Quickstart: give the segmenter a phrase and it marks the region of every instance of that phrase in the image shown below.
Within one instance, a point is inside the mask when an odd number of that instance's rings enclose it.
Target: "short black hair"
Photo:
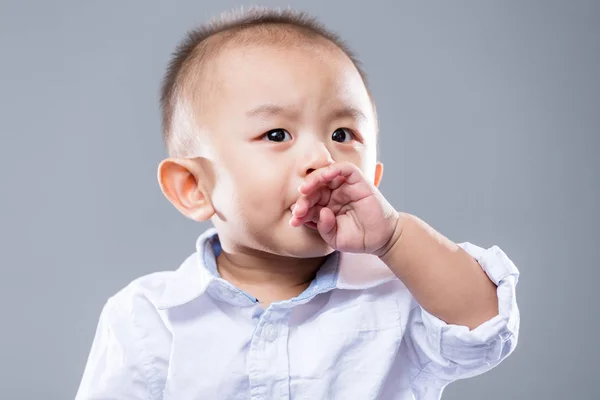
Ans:
[[[367,83],[366,75],[355,55],[338,35],[327,28],[315,18],[304,12],[288,9],[257,7],[252,7],[246,10],[241,9],[226,13],[187,33],[174,52],[162,82],[160,100],[162,119],[163,140],[170,156],[187,156],[192,150],[194,140],[188,120],[184,128],[174,126],[180,122],[175,121],[177,113],[185,113],[184,118],[191,117],[191,110],[179,110],[184,90],[200,67],[225,43],[235,41],[243,44],[250,43],[270,43],[275,42],[285,44],[290,41],[298,41],[299,37],[314,39],[324,39],[340,49],[348,56],[358,71],[366,87]],[[211,46],[209,39],[218,38],[217,43]],[[243,35],[251,30],[252,35]]]

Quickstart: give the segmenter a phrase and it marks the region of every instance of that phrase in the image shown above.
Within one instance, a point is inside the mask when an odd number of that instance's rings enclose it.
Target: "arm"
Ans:
[[[496,246],[486,249],[467,243],[455,244],[412,215],[397,212],[374,185],[367,181],[358,167],[350,163],[343,162],[324,167],[310,174],[299,188],[301,196],[296,202],[290,224],[297,227],[318,215],[318,230],[324,240],[332,247],[340,251],[372,254],[380,258],[411,292],[415,303],[407,317],[407,327],[403,338],[411,366],[410,374],[417,393],[431,389],[438,393],[444,385],[457,379],[478,375],[497,365],[513,351],[517,344],[520,320],[515,291],[519,273],[512,261]]]
[[[458,245],[443,236],[417,217],[406,213],[400,213],[396,229],[387,247],[380,258],[408,288],[418,303],[427,311],[449,324],[462,325],[473,329],[498,314],[498,298],[496,292],[497,286],[488,277],[477,261]]]
[[[416,394],[430,390],[439,390],[452,381],[479,375],[495,367],[513,352],[517,345],[520,320],[515,291],[519,275],[517,268],[501,249],[496,246],[485,249],[469,243],[454,244],[417,218],[406,214],[401,214],[401,218],[408,220],[389,243],[389,251],[382,256],[392,270],[405,284],[413,294],[415,304],[408,317],[407,333],[404,338],[411,361],[411,377]]]

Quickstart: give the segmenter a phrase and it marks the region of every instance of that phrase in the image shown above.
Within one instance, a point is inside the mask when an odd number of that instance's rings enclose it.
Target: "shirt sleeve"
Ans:
[[[453,381],[478,375],[490,370],[512,353],[517,344],[520,318],[515,291],[519,273],[514,264],[497,245],[487,249],[465,242],[458,245],[477,260],[490,279],[497,285],[498,306],[499,314],[472,330],[465,326],[447,324],[417,305],[410,311],[406,339],[410,356],[417,367],[412,377],[414,384],[421,388],[442,387]]]
[[[144,371],[144,359],[140,348],[137,342],[134,327],[131,321],[123,312],[119,312],[120,308],[114,304],[113,297],[106,302],[101,313],[91,348],[75,400],[88,400],[127,399],[134,400],[143,399],[147,400],[153,398],[148,383],[146,371]]]

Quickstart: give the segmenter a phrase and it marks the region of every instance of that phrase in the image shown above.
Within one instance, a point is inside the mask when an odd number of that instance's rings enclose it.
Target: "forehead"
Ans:
[[[271,103],[285,106],[321,108],[328,105],[345,106],[361,109],[365,114],[370,114],[371,103],[367,90],[358,71],[348,57],[338,47],[315,41],[287,45],[231,45],[222,49],[208,65],[206,72],[211,81],[211,104],[225,103],[230,107],[251,108],[262,103]]]

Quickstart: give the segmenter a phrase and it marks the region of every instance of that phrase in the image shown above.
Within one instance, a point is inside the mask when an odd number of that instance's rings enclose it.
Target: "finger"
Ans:
[[[304,223],[309,222],[313,222],[317,223],[319,218],[320,212],[320,210],[325,207],[319,205],[315,205],[314,207],[310,208],[307,214],[302,218],[302,222]]]
[[[292,214],[297,217],[301,218],[307,214],[309,209],[317,204],[325,205],[329,200],[331,192],[327,190],[319,190],[313,192],[308,195],[302,196],[297,200],[293,207]]]
[[[330,182],[339,177],[336,181],[335,185],[338,187],[343,183],[354,184],[364,179],[360,170],[356,165],[348,162],[340,162],[318,170],[309,175],[304,182],[298,187],[299,193],[308,194],[317,187],[324,185],[328,185]]]
[[[333,165],[335,172],[327,173],[324,175],[333,177],[338,176],[344,178],[344,181],[349,184],[354,184],[364,179],[362,172],[359,167],[349,162],[341,162]]]
[[[321,180],[316,185],[312,185],[312,189],[307,190],[303,190],[305,196],[313,200],[314,193],[328,193],[328,196],[326,200],[318,199],[321,194],[316,196],[317,200],[315,201],[311,201],[309,207],[317,203],[325,205],[328,200],[330,196],[331,191],[339,188],[346,182],[346,177],[338,176],[330,180],[326,179]],[[320,189],[329,189],[322,192]]]
[[[327,184],[327,187],[332,190],[338,189],[340,187],[345,183],[346,183],[346,177],[342,176],[337,176]]]
[[[325,185],[335,178],[339,174],[337,170],[330,167],[326,167],[312,172],[298,188],[299,192],[303,194],[308,194],[317,188],[321,186]]]
[[[317,224],[317,228],[320,233],[327,243],[332,244],[337,232],[336,219],[335,214],[328,207],[323,207],[320,211],[318,220]]]
[[[310,221],[314,222],[318,222],[320,210],[324,207],[319,205],[315,205],[314,207],[310,208],[307,214],[301,217],[293,216],[290,220],[290,225],[295,227],[300,226]]]

